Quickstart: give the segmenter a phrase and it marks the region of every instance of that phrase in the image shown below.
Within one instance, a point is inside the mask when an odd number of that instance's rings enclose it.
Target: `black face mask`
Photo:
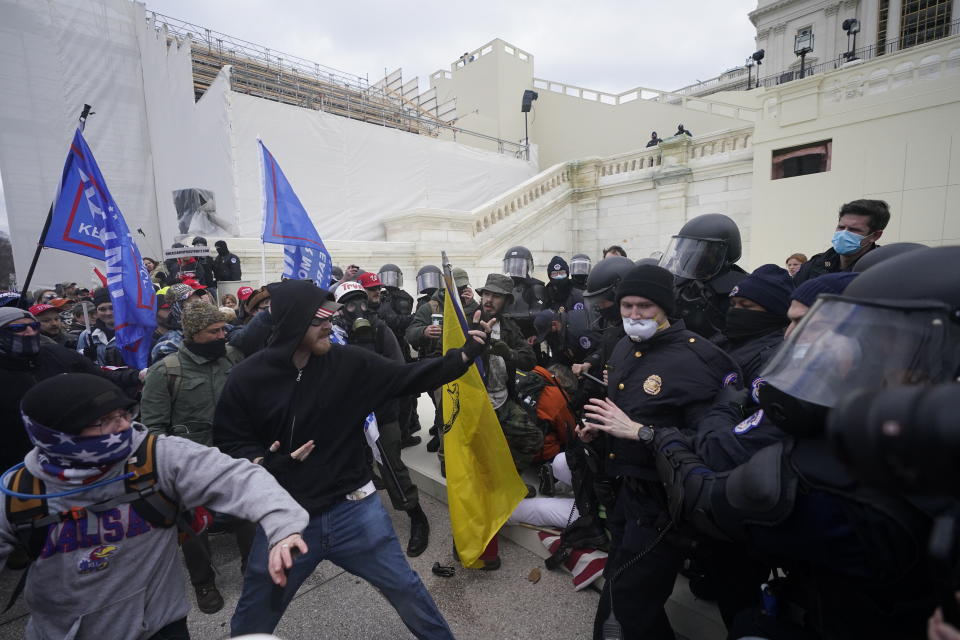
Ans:
[[[599,309],[599,314],[608,324],[615,325],[619,325],[621,322],[621,318],[620,309],[618,304],[613,305]]]
[[[39,353],[41,340],[39,334],[28,336],[12,332],[4,328],[0,328],[0,355],[17,358],[31,358]]]
[[[568,279],[563,279],[561,280],[551,280],[547,283],[546,287],[552,298],[557,300],[566,298],[569,294],[573,287],[573,282]]]
[[[216,251],[218,255],[224,256],[228,255],[228,251],[227,247],[217,246]]]
[[[217,359],[226,356],[226,339],[222,338],[210,342],[204,343],[186,342],[186,347],[193,353],[201,357],[209,359]]]
[[[737,308],[729,308],[726,313],[726,327],[723,333],[729,338],[734,340],[762,336],[784,328],[790,323],[785,316],[779,315],[764,311],[760,311]]]

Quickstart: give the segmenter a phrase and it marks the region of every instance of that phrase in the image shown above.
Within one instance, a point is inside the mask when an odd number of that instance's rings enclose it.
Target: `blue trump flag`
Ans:
[[[130,234],[120,209],[110,193],[90,150],[78,128],[75,134],[65,164],[48,232],[42,245],[106,261],[107,284],[114,310],[116,340],[125,361],[129,366],[141,369],[148,365],[152,334],[156,325],[155,293],[137,246]]]
[[[273,156],[262,142],[257,140],[261,151],[263,180],[264,223],[262,235],[263,242],[285,245],[284,254],[284,278],[309,279],[322,288],[329,286],[332,267],[331,258],[307,213]]]

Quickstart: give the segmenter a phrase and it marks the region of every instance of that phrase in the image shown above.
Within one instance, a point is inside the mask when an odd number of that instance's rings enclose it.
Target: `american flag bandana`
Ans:
[[[21,414],[29,438],[39,451],[38,459],[45,472],[71,484],[84,484],[94,481],[116,463],[127,459],[133,453],[133,427],[117,433],[94,436],[80,436],[67,434],[42,425],[25,414]]]

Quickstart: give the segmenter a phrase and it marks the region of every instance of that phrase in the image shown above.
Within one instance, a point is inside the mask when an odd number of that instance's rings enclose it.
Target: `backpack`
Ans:
[[[6,494],[6,514],[21,547],[25,550],[31,563],[39,557],[45,542],[49,526],[68,520],[80,520],[87,517],[87,513],[98,513],[128,502],[135,511],[154,528],[168,528],[177,525],[181,532],[181,540],[196,533],[191,523],[193,516],[174,500],[164,494],[157,486],[156,453],[157,436],[149,433],[126,463],[125,472],[134,474],[123,482],[127,493],[84,507],[73,507],[57,513],[50,513],[46,498],[23,498]],[[44,495],[46,491],[43,481],[36,477],[24,466],[17,470],[11,479],[10,488],[19,493],[37,496]],[[21,575],[4,611],[9,610],[17,600],[25,585],[29,564]]]
[[[189,521],[182,516],[183,511],[178,503],[159,490],[156,466],[156,435],[149,433],[126,463],[125,472],[134,474],[124,481],[126,493],[86,507],[72,507],[60,512],[50,513],[46,499],[37,497],[28,499],[6,494],[6,511],[8,520],[32,561],[39,557],[49,526],[68,520],[79,520],[87,516],[87,512],[96,513],[129,503],[144,520],[154,527],[167,528],[177,525],[184,525],[189,529]],[[43,481],[36,477],[25,467],[21,467],[12,477],[10,488],[19,493],[40,496],[46,492]]]

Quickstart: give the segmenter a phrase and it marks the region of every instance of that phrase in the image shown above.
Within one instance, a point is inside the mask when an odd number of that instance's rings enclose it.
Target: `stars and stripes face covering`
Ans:
[[[133,435],[134,431],[132,427],[116,433],[93,436],[80,436],[67,434],[44,426],[26,415],[22,414],[24,424],[29,438],[39,451],[38,459],[44,471],[67,483],[80,485],[95,481],[114,464],[127,459],[133,452]]]

